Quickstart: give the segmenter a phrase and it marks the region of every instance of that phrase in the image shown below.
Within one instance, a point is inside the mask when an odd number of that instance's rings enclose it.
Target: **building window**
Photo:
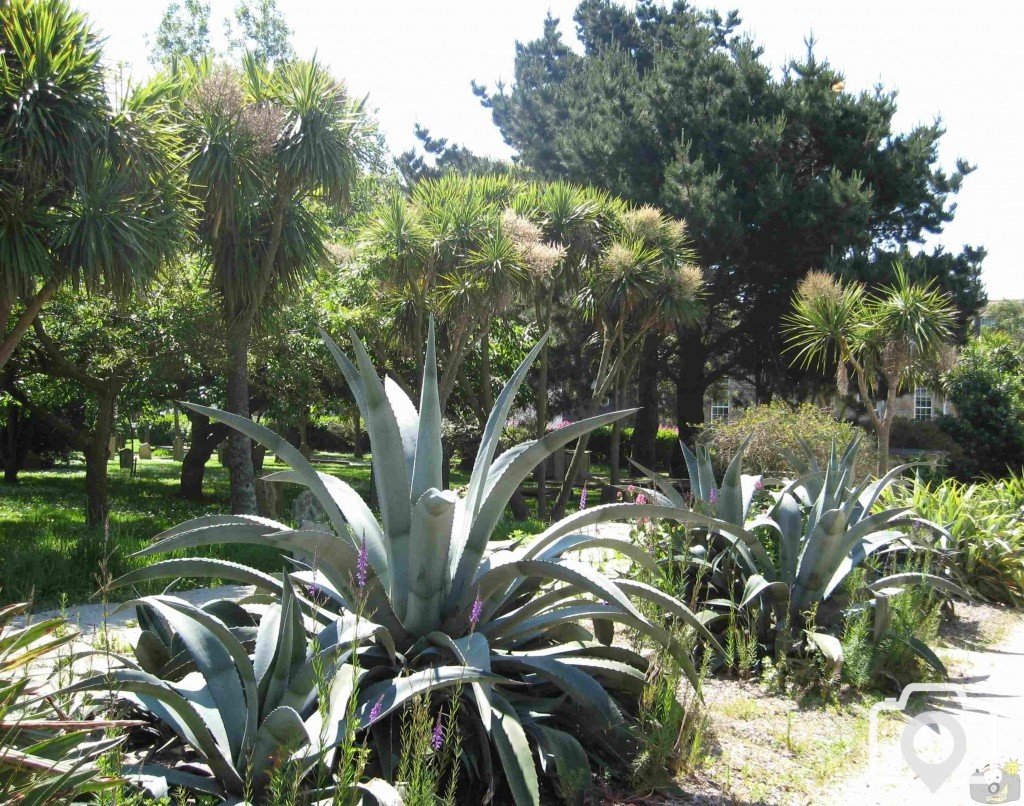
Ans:
[[[923,387],[916,387],[914,398],[914,419],[919,421],[931,419],[933,415],[933,400],[931,391]]]
[[[730,414],[730,403],[727,398],[723,401],[713,401],[711,405],[711,422],[727,422]]]

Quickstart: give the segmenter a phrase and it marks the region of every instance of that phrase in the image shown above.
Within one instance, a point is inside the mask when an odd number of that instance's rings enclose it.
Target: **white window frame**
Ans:
[[[914,391],[914,419],[917,421],[929,420],[933,418],[935,407],[933,394],[927,387],[917,386]]]
[[[731,412],[731,401],[727,396],[723,402],[712,400],[710,407],[710,418],[712,423],[717,422],[728,422]]]

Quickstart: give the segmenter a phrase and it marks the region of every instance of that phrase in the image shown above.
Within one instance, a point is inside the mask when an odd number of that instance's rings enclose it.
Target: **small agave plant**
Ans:
[[[365,657],[353,683],[355,703],[351,717],[375,739],[376,762],[387,779],[398,764],[392,752],[396,716],[411,699],[435,691],[439,698],[459,696],[459,730],[481,740],[463,742],[463,768],[476,777],[476,797],[489,798],[494,791],[492,750],[516,804],[539,803],[538,769],[558,779],[559,790],[578,801],[590,780],[588,752],[608,764],[623,763],[634,741],[624,717],[644,685],[647,662],[639,653],[610,644],[613,623],[628,625],[668,651],[695,677],[687,648],[666,625],[680,625],[718,646],[700,620],[678,600],[649,585],[628,578],[610,579],[573,555],[592,547],[613,548],[640,565],[653,569],[654,561],[627,538],[593,534],[588,528],[603,522],[641,518],[694,518],[693,514],[665,505],[618,503],[583,510],[558,522],[527,543],[491,545],[491,536],[516,488],[553,452],[596,428],[632,414],[631,410],[598,415],[496,454],[502,429],[518,390],[543,343],[536,345],[506,384],[488,420],[464,497],[442,488],[441,427],[434,336],[431,325],[418,409],[394,381],[379,379],[361,342],[353,335],[354,364],[325,333],[323,338],[348,382],[369,431],[379,518],[345,481],[316,471],[292,445],[262,426],[226,412],[195,405],[189,406],[246,434],[288,463],[292,469],[267,476],[269,480],[303,484],[316,496],[330,523],[295,529],[260,517],[206,516],[170,529],[142,553],[152,554],[220,543],[272,545],[288,555],[295,568],[283,581],[241,565],[217,559],[168,559],[120,578],[120,585],[167,577],[209,577],[244,582],[283,598],[293,582],[300,587],[294,598],[313,631],[327,630],[357,613],[378,651]],[[206,614],[204,620],[232,650],[233,662],[246,666],[216,614]],[[636,607],[637,598],[662,610],[664,617],[652,622]],[[247,704],[252,692],[243,685],[239,693]],[[257,638],[257,686],[261,653]]]
[[[354,655],[379,628],[350,614],[318,629],[310,641],[301,606],[286,572],[280,582],[280,601],[266,606],[257,622],[249,611],[231,600],[215,600],[200,608],[172,595],[148,596],[121,606],[136,605],[142,631],[135,653],[137,662],[115,655],[122,667],[68,686],[64,692],[105,691],[154,715],[183,740],[195,757],[182,764],[141,763],[124,767],[132,781],[160,797],[172,786],[216,796],[230,803],[268,803],[270,779],[286,759],[297,778],[315,784],[325,779],[310,773],[321,764],[331,771],[347,717],[353,712],[353,684],[357,667]],[[371,794],[382,803],[400,802],[397,793],[382,780],[351,781],[351,795]],[[334,802],[311,785],[300,791],[305,803]],[[319,701],[326,681],[323,669],[332,670],[329,697]],[[390,651],[385,640],[380,651]],[[355,802],[355,796],[338,802]]]
[[[835,635],[848,613],[864,606],[874,608],[874,639],[881,640],[889,627],[889,598],[910,584],[924,584],[948,594],[968,596],[960,587],[945,577],[919,571],[902,571],[868,581],[862,591],[848,591],[850,577],[870,557],[888,553],[922,550],[909,536],[918,527],[943,535],[942,527],[915,517],[911,509],[902,507],[873,511],[881,493],[912,465],[900,465],[878,480],[867,478],[855,484],[859,437],[854,437],[840,456],[835,450],[823,469],[808,448],[804,474],[772,494],[776,500],[765,515],[750,518],[750,505],[761,478],[742,474],[742,447],[730,463],[720,488],[716,487],[709,457],[692,454],[683,447],[694,488],[695,505],[715,517],[705,529],[710,547],[715,540],[725,544],[727,550],[702,552],[694,560],[711,571],[711,580],[732,596],[724,571],[727,563],[738,569],[744,587],[737,606],[743,608],[764,600],[775,620],[771,630],[777,651],[789,651],[806,639],[837,668],[842,662],[841,646]],[[679,507],[687,504],[667,480],[645,469],[657,488],[651,495]],[[941,662],[927,646],[915,639],[911,648],[934,667],[944,672]],[[851,602],[851,592],[854,599],[867,599],[867,605]]]

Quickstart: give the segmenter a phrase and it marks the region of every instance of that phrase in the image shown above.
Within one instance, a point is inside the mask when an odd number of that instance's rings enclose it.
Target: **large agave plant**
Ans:
[[[264,609],[250,654],[245,641],[250,614],[234,601],[218,600],[200,608],[173,596],[150,596],[125,605],[137,604],[143,630],[136,651],[138,663],[118,656],[124,667],[70,685],[65,692],[106,691],[149,712],[174,731],[196,757],[179,766],[149,763],[128,767],[133,779],[158,795],[172,785],[238,802],[241,797],[264,803],[275,766],[290,758],[301,780],[321,762],[331,772],[335,747],[345,738],[339,734],[349,713],[355,669],[354,652],[379,629],[350,615],[317,630],[311,642],[289,577],[283,574],[280,601]],[[381,780],[354,784],[388,803],[398,795]],[[317,699],[325,684],[331,685],[327,703]],[[303,802],[319,802],[307,786]],[[385,639],[381,652],[390,649]]]
[[[733,592],[725,582],[724,565],[737,570],[744,586],[737,605],[742,608],[766,601],[775,620],[771,627],[777,651],[788,651],[806,639],[838,666],[842,661],[841,648],[834,634],[853,607],[873,607],[875,640],[885,635],[889,625],[889,598],[911,584],[925,584],[945,593],[966,596],[964,591],[948,578],[921,571],[902,570],[883,576],[870,574],[863,590],[851,591],[848,582],[870,557],[888,554],[922,552],[930,548],[912,542],[913,530],[924,528],[943,535],[941,527],[916,517],[910,508],[900,507],[874,511],[880,496],[910,465],[896,467],[880,480],[868,478],[855,483],[859,435],[839,454],[834,449],[828,464],[822,469],[808,448],[804,474],[773,494],[775,501],[766,514],[750,518],[750,504],[760,478],[742,474],[742,448],[733,459],[718,488],[707,455],[689,453],[684,446],[696,504],[714,516],[714,524],[701,527],[709,538],[695,560],[710,570],[712,579],[731,597]],[[687,505],[667,480],[650,473],[658,490],[650,493],[681,507]],[[941,670],[941,663],[928,647],[918,642],[912,648],[927,661]],[[727,551],[712,552],[713,540],[726,544]]]
[[[170,529],[143,553],[151,554],[224,542],[243,542],[276,546],[296,564],[290,578],[302,587],[295,600],[312,623],[324,629],[358,610],[375,631],[376,641],[396,651],[392,657],[379,656],[358,676],[356,719],[377,738],[377,761],[387,778],[394,764],[390,736],[394,714],[412,698],[443,688],[460,695],[469,706],[459,709],[462,731],[485,740],[466,744],[466,768],[483,780],[479,796],[490,797],[491,750],[496,750],[509,790],[518,804],[539,803],[538,766],[558,779],[561,790],[578,798],[590,779],[587,751],[601,754],[606,763],[622,762],[623,745],[609,745],[625,736],[623,712],[643,685],[647,663],[640,654],[610,644],[611,626],[617,622],[636,629],[673,654],[694,674],[686,649],[665,624],[679,625],[714,641],[699,619],[677,600],[651,586],[628,579],[610,579],[573,555],[591,547],[613,548],[639,564],[653,567],[653,560],[625,537],[600,536],[587,531],[600,522],[646,517],[684,518],[697,517],[670,506],[615,504],[585,510],[556,523],[534,539],[517,545],[489,543],[514,491],[548,455],[593,429],[631,414],[627,410],[589,418],[496,455],[503,425],[541,343],[532,350],[501,392],[487,422],[465,496],[440,489],[442,474],[441,426],[433,330],[431,326],[418,409],[395,382],[379,379],[361,342],[353,336],[354,362],[324,333],[324,340],[351,388],[369,430],[379,518],[345,482],[314,470],[298,450],[261,425],[216,409],[189,406],[248,435],[287,462],[292,469],[267,476],[270,480],[303,484],[314,493],[330,523],[296,529],[258,517],[206,516]],[[167,576],[207,576],[244,582],[281,596],[288,584],[241,565],[214,559],[169,559],[124,576],[121,585]],[[651,622],[633,603],[640,598],[662,609],[666,618]]]

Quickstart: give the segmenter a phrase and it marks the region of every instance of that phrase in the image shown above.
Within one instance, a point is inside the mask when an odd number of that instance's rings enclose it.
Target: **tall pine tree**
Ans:
[[[668,8],[647,0],[630,9],[607,0],[582,0],[574,16],[582,53],[567,45],[550,15],[539,40],[517,45],[513,84],[492,91],[474,86],[507,142],[519,152],[522,163],[542,176],[597,184],[636,203],[651,203],[688,222],[710,291],[704,321],[672,338],[652,333],[643,347],[638,387],[643,407],[634,441],[643,462],[653,449],[659,372],[671,352],[676,357],[667,370],[676,382],[676,415],[684,437],[703,420],[703,399],[708,386],[726,377],[750,378],[763,400],[789,387],[794,375],[786,371],[779,318],[788,308],[796,284],[808,270],[823,267],[871,280],[888,274],[891,256],[941,230],[954,216],[953,198],[972,166],[960,160],[951,174],[937,166],[937,147],[944,130],[938,122],[901,133],[894,130],[895,94],[881,88],[856,94],[845,91],[843,75],[808,49],[806,56],[774,75],[754,40],[738,34],[739,15],[698,10],[680,1]],[[935,277],[955,294],[966,318],[985,301],[979,277],[983,249],[958,253],[921,254],[910,267],[913,277]]]

